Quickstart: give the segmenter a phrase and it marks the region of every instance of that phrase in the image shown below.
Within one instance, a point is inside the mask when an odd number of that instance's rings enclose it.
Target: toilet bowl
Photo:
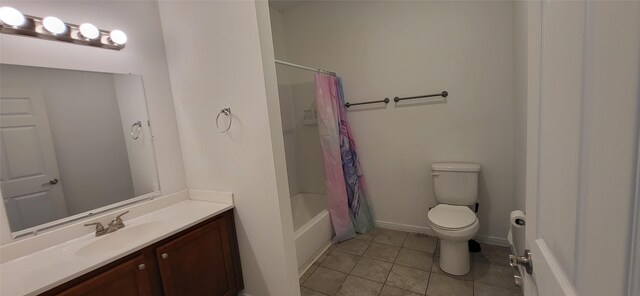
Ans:
[[[442,270],[450,274],[457,275],[463,275],[468,273],[471,267],[470,264],[471,260],[467,242],[476,235],[479,229],[479,221],[471,210],[465,206],[459,206],[440,204],[429,211],[427,217],[429,224],[436,235],[440,240],[440,258],[439,263]]]
[[[479,221],[470,207],[477,202],[478,175],[480,171],[480,165],[471,163],[433,163],[431,172],[434,182],[434,189],[437,205],[428,211],[427,218],[429,224],[436,235],[440,240],[440,268],[447,273],[455,275],[463,275],[469,273],[471,266],[471,260],[467,242],[476,235],[479,229]]]

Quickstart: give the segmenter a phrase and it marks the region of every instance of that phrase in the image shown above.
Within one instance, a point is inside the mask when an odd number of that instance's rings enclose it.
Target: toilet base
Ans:
[[[470,255],[468,248],[468,242],[465,240],[459,241],[446,240],[440,239],[440,268],[447,273],[454,275],[463,275],[468,273],[471,269],[470,260],[471,262]]]

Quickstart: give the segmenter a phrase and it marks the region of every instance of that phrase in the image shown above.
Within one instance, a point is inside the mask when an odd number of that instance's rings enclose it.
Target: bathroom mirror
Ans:
[[[0,64],[0,189],[13,237],[23,236],[157,195],[160,190],[142,77],[134,75],[104,73],[14,65]]]

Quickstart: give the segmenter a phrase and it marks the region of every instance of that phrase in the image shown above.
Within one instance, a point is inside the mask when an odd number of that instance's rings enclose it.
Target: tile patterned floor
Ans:
[[[482,253],[472,253],[472,269],[468,274],[460,276],[448,275],[439,268],[439,254],[437,238],[425,235],[384,229],[375,229],[368,234],[359,235],[354,239],[332,246],[314,263],[300,279],[302,296],[417,296],[421,295],[434,296],[517,296],[522,295],[521,290],[513,285],[513,273],[508,264],[508,248],[482,244]]]

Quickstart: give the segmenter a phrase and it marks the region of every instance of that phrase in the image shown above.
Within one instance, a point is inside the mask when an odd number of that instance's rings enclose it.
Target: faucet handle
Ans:
[[[122,213],[117,216],[116,216],[115,220],[117,223],[121,223],[124,221],[120,218],[124,215],[129,213],[128,209],[126,212]]]
[[[126,214],[130,212],[129,211],[125,211],[127,212],[122,213],[117,216],[116,216],[115,220],[111,221],[109,225],[111,229],[111,226],[114,226],[116,230],[119,229],[126,227],[121,217]]]
[[[104,230],[104,226],[99,222],[94,222],[96,223],[88,223],[83,225],[86,226],[91,226],[95,225],[95,228],[96,232],[99,232]]]

